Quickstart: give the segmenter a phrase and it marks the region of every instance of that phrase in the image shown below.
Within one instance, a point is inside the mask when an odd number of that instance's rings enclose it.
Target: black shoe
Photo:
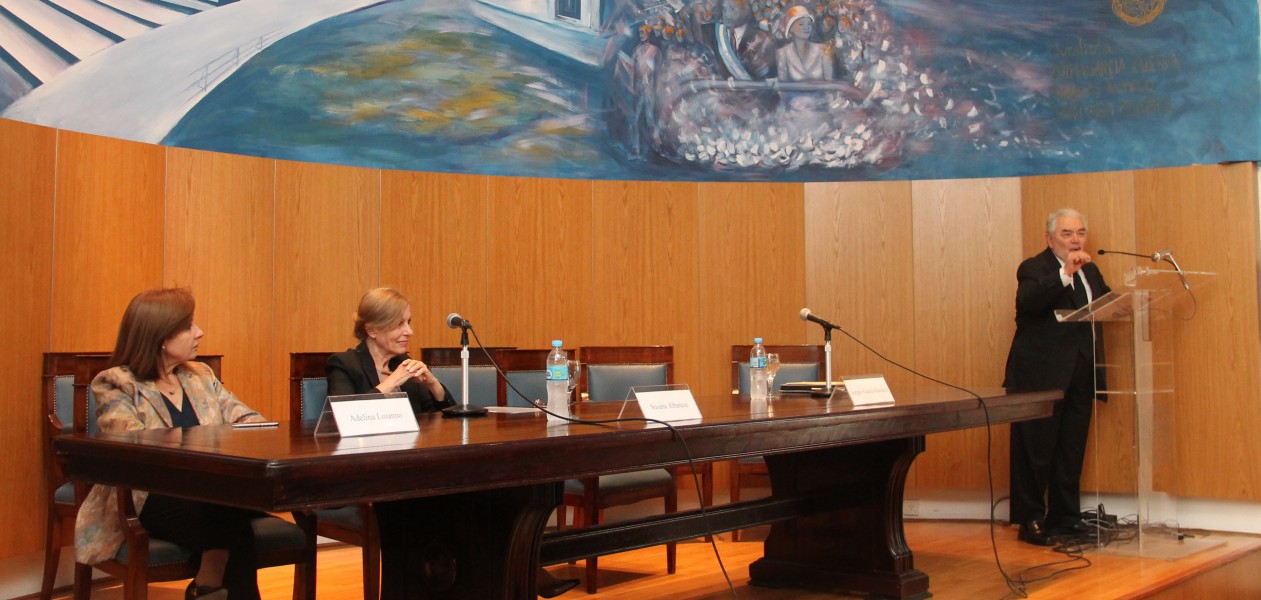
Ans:
[[[185,596],[185,600],[227,600],[228,596],[227,590],[220,586],[198,586],[195,581],[191,581],[186,589]]]
[[[1020,525],[1018,536],[1019,540],[1033,545],[1042,546],[1053,546],[1055,543],[1047,530],[1041,521],[1036,520],[1032,520]]]
[[[580,579],[556,579],[547,572],[541,569],[539,579],[537,585],[537,595],[542,598],[548,599],[557,597],[569,591],[579,585]]]

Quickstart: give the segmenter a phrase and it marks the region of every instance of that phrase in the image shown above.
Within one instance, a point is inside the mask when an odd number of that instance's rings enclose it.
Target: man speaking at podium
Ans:
[[[1079,308],[1110,291],[1086,249],[1087,219],[1075,209],[1059,209],[1048,216],[1046,232],[1047,250],[1023,261],[1017,270],[1016,329],[1006,366],[1004,386],[1010,391],[1064,390],[1064,400],[1056,405],[1052,417],[1012,424],[1010,438],[1010,522],[1019,525],[1019,540],[1041,546],[1053,545],[1055,536],[1078,535],[1090,533],[1080,514],[1080,479],[1096,389],[1105,389],[1104,374],[1094,368],[1096,349],[1102,358],[1102,342],[1089,323],[1061,323],[1056,320],[1055,310]]]

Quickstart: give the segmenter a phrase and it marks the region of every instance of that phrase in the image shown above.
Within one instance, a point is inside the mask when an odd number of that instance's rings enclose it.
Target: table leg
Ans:
[[[904,439],[766,457],[774,494],[784,496],[829,489],[837,498],[834,510],[774,523],[765,543],[765,555],[750,566],[751,584],[775,587],[795,587],[868,593],[877,598],[919,599],[929,597],[927,575],[914,568],[912,554],[905,541],[902,516],[902,501],[906,475],[916,455],[925,449],[923,436]]]
[[[514,600],[535,598],[539,566],[538,555],[542,534],[550,515],[562,499],[563,483],[555,483],[433,497],[376,503],[382,548],[382,600],[449,599],[461,598]]]

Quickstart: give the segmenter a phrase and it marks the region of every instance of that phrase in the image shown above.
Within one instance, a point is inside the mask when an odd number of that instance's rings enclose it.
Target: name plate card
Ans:
[[[686,420],[700,420],[702,416],[698,406],[689,389],[643,392],[637,392],[636,395],[641,411],[646,418],[668,422]]]
[[[418,431],[418,425],[406,395],[401,392],[380,397],[348,399],[330,402],[334,418],[340,435],[345,437]]]
[[[883,376],[878,374],[873,376],[848,377],[844,378],[845,389],[853,405],[858,406],[893,404],[895,400]]]

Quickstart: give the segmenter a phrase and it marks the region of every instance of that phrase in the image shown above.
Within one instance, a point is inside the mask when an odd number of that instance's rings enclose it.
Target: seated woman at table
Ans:
[[[97,402],[96,417],[99,430],[106,432],[264,421],[263,417],[226,390],[208,365],[194,361],[203,332],[194,322],[195,298],[185,289],[155,289],[139,293],[130,302],[123,316],[109,368],[96,376],[90,385]],[[198,570],[185,592],[185,599],[259,600],[251,521],[264,513],[137,491],[133,495],[141,523],[153,537],[169,541],[197,554]],[[75,542],[77,563],[92,564],[114,557],[123,542],[114,487],[95,485],[85,500],[77,515]]]
[[[327,393],[331,396],[379,392],[406,392],[413,410],[417,415],[437,411],[455,404],[454,398],[421,361],[410,358],[407,354],[408,343],[412,335],[410,304],[401,293],[393,289],[384,287],[371,290],[363,296],[354,317],[353,333],[360,342],[356,347],[330,356],[326,365]]]
[[[326,365],[327,389],[328,396],[381,392],[405,391],[413,410],[418,415],[435,412],[455,404],[453,397],[422,361],[411,359],[406,352],[412,335],[410,302],[397,290],[382,287],[370,290],[361,299],[354,317],[353,333],[360,343],[354,348],[330,356]],[[409,544],[425,526],[417,517],[420,510],[411,500],[399,500],[375,503],[381,550],[381,599],[388,600],[413,597],[420,593],[426,568],[423,553]],[[576,586],[578,581],[573,579],[557,580],[541,568],[538,577],[538,594],[545,598],[552,598]]]

